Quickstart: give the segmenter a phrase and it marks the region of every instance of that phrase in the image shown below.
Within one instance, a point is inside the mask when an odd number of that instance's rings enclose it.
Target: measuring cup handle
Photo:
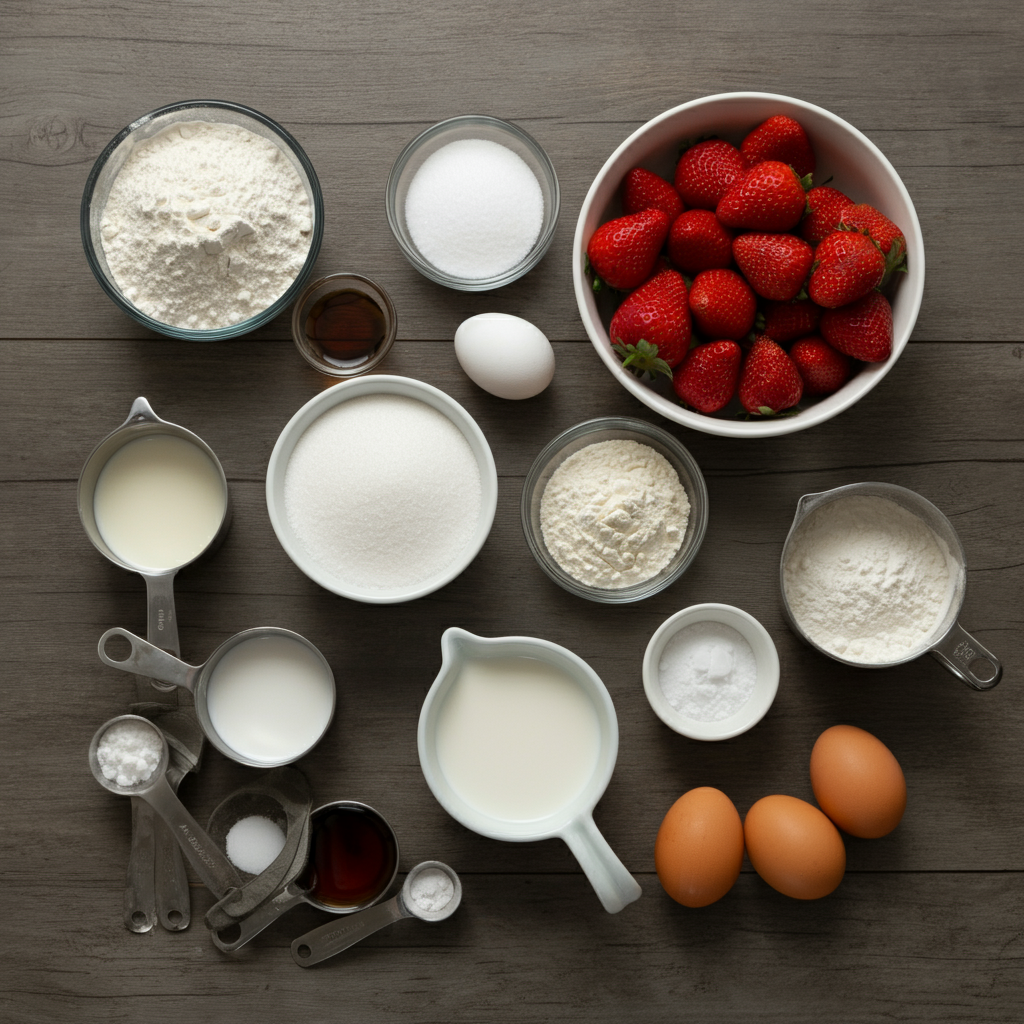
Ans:
[[[605,910],[610,913],[617,913],[630,903],[638,899],[642,892],[641,888],[619,859],[598,829],[589,814],[572,821],[562,833],[562,837],[579,863],[598,896]]]
[[[171,788],[164,776],[153,786],[140,794],[164,821],[174,835],[186,856],[204,884],[219,898],[223,898],[231,889],[241,887],[243,883],[237,871],[186,809]]]
[[[944,665],[947,669],[971,687],[978,690],[988,690],[997,685],[1002,675],[1002,665],[998,658],[962,628],[958,621],[953,627],[930,652],[934,658]]]
[[[210,932],[212,942],[220,951],[229,953],[236,951],[269,926],[280,916],[303,901],[306,890],[297,889],[290,885],[268,902],[260,906],[246,918],[239,919],[236,923],[240,930],[239,936],[231,941],[223,940],[215,929]]]
[[[129,631],[119,627],[115,627],[106,631],[99,640],[98,649],[100,660],[106,665],[131,673],[137,673],[190,690],[194,689],[195,678],[199,671],[197,667],[189,665]],[[131,644],[131,653],[126,660],[118,661],[109,657],[105,650],[107,642],[115,636],[125,639]]]
[[[337,921],[330,922],[306,933],[293,941],[291,945],[291,954],[295,963],[302,967],[312,966],[339,953],[386,926],[409,915],[401,903],[400,897],[396,896],[385,903],[369,908]]]
[[[142,574],[146,582],[147,590],[148,618],[147,638],[150,643],[176,656],[180,656],[180,646],[174,600],[174,581],[176,574],[176,570],[167,573],[156,575]]]

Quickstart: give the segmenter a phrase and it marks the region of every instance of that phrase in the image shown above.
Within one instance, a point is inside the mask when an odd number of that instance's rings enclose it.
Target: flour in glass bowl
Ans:
[[[313,215],[303,182],[284,151],[275,143],[233,123],[177,122],[137,144],[114,179],[100,220],[100,234],[106,262],[122,294],[140,311],[161,323],[192,330],[213,330],[245,321],[272,305],[299,275],[311,245]]]
[[[900,661],[922,651],[943,620],[952,598],[956,577],[953,559],[947,545],[922,519],[894,502],[878,496],[853,495],[819,506],[804,521],[788,545],[783,568],[784,591],[794,618],[805,634],[821,648],[850,662],[877,665]]]

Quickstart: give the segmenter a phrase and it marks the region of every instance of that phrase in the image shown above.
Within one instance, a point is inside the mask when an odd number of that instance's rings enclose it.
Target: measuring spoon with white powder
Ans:
[[[438,922],[451,916],[460,906],[462,895],[461,881],[454,870],[440,861],[423,861],[410,871],[400,892],[389,901],[354,914],[338,922],[332,921],[308,932],[293,941],[291,945],[292,958],[300,967],[310,967],[343,951],[384,927],[404,918],[414,917],[427,922]]]
[[[99,658],[110,667],[141,674],[189,690],[193,695],[197,715],[205,736],[222,754],[241,764],[266,768],[290,764],[308,753],[323,737],[333,718],[336,694],[333,672],[320,651],[301,635],[278,627],[257,627],[234,635],[219,646],[205,663],[194,667],[124,629],[116,627],[105,632],[98,643]],[[128,641],[132,650],[125,660],[114,660],[105,649],[115,636]]]

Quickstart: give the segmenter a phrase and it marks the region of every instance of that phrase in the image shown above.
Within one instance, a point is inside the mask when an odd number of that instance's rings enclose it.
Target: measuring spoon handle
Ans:
[[[242,881],[237,871],[185,808],[171,788],[164,775],[155,785],[139,793],[164,821],[171,830],[189,861],[204,884],[219,898],[223,898],[231,889],[241,887]]]
[[[977,690],[987,690],[997,685],[1001,678],[1003,669],[999,659],[962,628],[957,621],[952,628],[930,652],[934,658],[969,686]]]
[[[214,945],[223,952],[232,952],[236,951],[269,926],[283,914],[303,901],[309,890],[290,883],[278,894],[247,917],[236,922],[240,932],[238,937],[230,941],[224,940],[217,931],[211,930],[211,938]]]
[[[125,629],[115,626],[103,633],[98,644],[98,653],[101,661],[108,666],[127,672],[140,674],[193,691],[200,667],[190,665]],[[105,650],[106,644],[114,637],[121,637],[131,644],[131,653],[127,659],[118,661],[108,656]]]
[[[291,945],[291,954],[295,963],[304,968],[317,964],[343,951],[381,929],[403,918],[412,916],[406,909],[400,895],[386,902],[321,926],[306,933],[293,941]]]

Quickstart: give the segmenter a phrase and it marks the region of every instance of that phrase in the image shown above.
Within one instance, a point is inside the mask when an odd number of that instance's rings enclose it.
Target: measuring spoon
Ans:
[[[89,762],[93,775],[103,788],[118,796],[135,797],[144,800],[168,826],[189,861],[204,884],[221,899],[232,889],[241,886],[242,881],[236,870],[185,808],[172,789],[166,778],[169,761],[169,747],[163,733],[149,719],[134,715],[121,715],[103,724],[94,735],[89,748]],[[137,722],[152,730],[159,739],[161,746],[160,762],[150,778],[132,786],[121,786],[114,780],[105,777],[99,764],[97,753],[102,737],[112,727],[123,722]]]
[[[439,922],[451,916],[457,910],[462,898],[461,882],[456,872],[447,865],[439,861],[429,860],[416,865],[408,874],[402,889],[396,896],[387,902],[352,915],[341,922],[330,922],[306,933],[293,941],[291,945],[292,959],[301,967],[308,967],[334,956],[388,925],[404,918],[414,917],[427,922]],[[437,869],[446,874],[453,884],[454,891],[448,903],[438,910],[428,910],[418,905],[412,895],[413,884],[418,876],[427,869]]]
[[[268,927],[284,913],[303,902],[334,915],[347,915],[359,912],[375,904],[385,895],[397,874],[399,857],[398,840],[385,817],[369,805],[356,801],[342,800],[325,804],[311,813],[312,835],[308,862],[301,863],[293,876],[282,889],[248,916],[238,920],[235,927],[210,932],[214,946],[224,952],[235,952]],[[340,810],[364,815],[376,824],[378,834],[384,846],[383,873],[379,884],[374,891],[358,902],[343,906],[325,902],[318,890],[315,867],[316,857],[317,833],[328,817]],[[219,841],[242,814],[234,814],[229,821],[226,815],[218,816],[219,807],[209,821],[209,833]]]

